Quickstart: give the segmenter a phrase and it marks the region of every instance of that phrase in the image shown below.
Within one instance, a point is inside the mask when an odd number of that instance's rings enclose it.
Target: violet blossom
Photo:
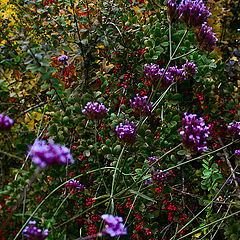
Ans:
[[[26,226],[24,230],[23,231],[24,237],[31,240],[41,240],[45,239],[48,235],[48,231],[46,228],[43,232],[42,230],[37,228],[35,225],[36,225],[36,221],[29,221],[29,226]]]
[[[157,85],[161,78],[164,73],[164,68],[159,69],[159,65],[156,65],[151,63],[149,66],[149,64],[145,64],[143,72],[145,76],[152,85],[157,86]],[[168,85],[170,85],[174,80],[168,72],[166,72],[162,80],[162,83],[167,86]]]
[[[48,144],[45,140],[36,140],[32,146],[30,147],[30,151],[29,155],[31,156],[33,162],[43,168],[47,166],[47,165],[60,164],[74,163],[74,161],[72,157],[69,149],[63,145],[63,146],[56,145],[51,139]]]
[[[207,150],[207,144],[206,139],[210,134],[209,130],[210,126],[205,125],[203,118],[201,117],[198,119],[196,114],[190,114],[184,113],[184,118],[182,118],[182,129],[178,130],[182,138],[183,144],[183,146],[187,149],[189,153],[193,154],[200,153]]]
[[[199,43],[199,46],[200,48],[209,52],[212,52],[214,49],[216,45],[216,41],[218,40],[215,33],[212,32],[212,28],[207,26],[206,23],[204,23],[199,30],[195,32],[195,34],[196,38]]]
[[[134,125],[134,122],[129,123],[129,122],[127,119],[125,124],[120,123],[120,125],[116,127],[115,131],[117,132],[117,135],[119,139],[123,142],[128,143],[133,143],[135,142],[137,137],[136,130],[137,125]]]
[[[0,131],[9,131],[11,127],[14,122],[14,120],[13,120],[7,116],[3,114],[0,114]]]
[[[181,12],[179,6],[177,5],[177,1],[175,0],[175,2],[172,2],[172,0],[168,0],[168,7],[167,11],[168,21],[171,22],[177,22],[179,19],[181,15]]]
[[[170,175],[174,176],[173,172],[172,170],[165,172],[161,171],[163,170],[158,170],[154,171],[153,167],[151,170],[151,175],[152,181],[158,184],[165,184],[167,179]]]
[[[82,113],[89,119],[93,120],[97,120],[101,119],[105,117],[109,110],[109,109],[105,107],[102,103],[100,104],[96,102],[95,103],[89,102],[88,102],[85,107],[83,111],[82,109]]]
[[[62,55],[58,57],[58,60],[62,62],[63,65],[65,65],[69,66],[69,62],[66,60],[68,60],[68,56],[64,55]]]
[[[234,156],[235,155],[236,156],[240,156],[240,150],[235,150]]]
[[[176,66],[172,66],[174,67],[168,67],[168,69],[166,75],[168,75],[168,77],[172,79],[172,83],[174,81],[181,82],[187,79],[185,77],[185,73],[184,69],[180,69]]]
[[[71,181],[67,181],[66,186],[66,187],[70,187],[75,188],[80,190],[84,190],[85,188],[86,187],[82,184],[80,184],[80,182],[76,180],[69,180]]]
[[[192,62],[188,62],[188,60],[186,60],[186,62],[183,66],[182,64],[182,69],[184,69],[185,75],[187,77],[192,77],[196,74],[198,73],[197,68],[197,66]]]
[[[115,216],[107,214],[103,214],[101,217],[105,223],[106,225],[105,229],[102,230],[102,233],[103,235],[108,234],[112,237],[123,235],[127,235],[127,230],[123,223],[122,224],[123,220],[122,217]]]
[[[201,26],[211,14],[208,6],[207,8],[202,0],[194,0],[196,1],[188,0],[182,0],[182,1],[179,6],[181,14],[181,19],[185,22],[187,26],[192,27],[194,27]]]
[[[231,122],[228,126],[228,131],[230,135],[234,138],[240,138],[240,122]]]
[[[140,115],[146,116],[150,116],[151,114],[152,107],[153,103],[151,102],[148,106],[147,103],[147,96],[141,97],[140,98],[138,94],[137,93],[135,98],[134,96],[134,100],[132,100],[130,99],[131,106],[135,114]]]

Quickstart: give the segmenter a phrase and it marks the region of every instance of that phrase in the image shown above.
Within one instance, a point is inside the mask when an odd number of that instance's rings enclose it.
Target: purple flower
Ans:
[[[231,122],[228,126],[228,131],[233,138],[240,138],[240,122]]]
[[[149,162],[148,162],[150,165],[159,160],[155,157],[149,157]]]
[[[37,228],[35,225],[36,225],[36,221],[29,221],[29,226],[26,226],[24,230],[23,231],[24,237],[31,240],[41,240],[45,239],[48,235],[48,231],[46,228],[43,232],[42,230]]]
[[[171,22],[177,22],[179,20],[181,13],[180,9],[177,4],[177,1],[175,0],[174,4],[172,1],[173,0],[168,0],[168,7],[167,11],[168,21]]]
[[[63,146],[56,145],[52,140],[50,140],[48,145],[46,141],[44,141],[36,140],[30,149],[30,155],[32,159],[33,162],[43,168],[47,166],[48,165],[57,164],[55,163],[61,164],[74,163],[74,161],[71,155],[70,151],[67,147]]]
[[[187,62],[183,65],[182,66],[182,67],[184,70],[186,77],[191,77],[198,73],[197,68],[197,66],[192,62],[188,62],[188,60],[185,61]]]
[[[187,79],[185,77],[185,73],[184,69],[178,69],[178,67],[176,66],[174,67],[168,67],[168,69],[166,74],[170,80],[171,77],[173,83],[173,81],[181,82]]]
[[[152,184],[152,179],[150,178],[148,179],[146,179],[145,184],[150,185],[148,184]]]
[[[115,130],[117,133],[118,138],[123,142],[128,143],[134,143],[136,141],[137,135],[135,129],[136,131],[136,125],[134,125],[134,122],[129,123],[128,119],[127,121],[126,119],[126,123],[124,126],[121,122],[119,126],[117,126]]]
[[[199,46],[200,48],[209,52],[212,52],[214,49],[216,45],[216,41],[218,40],[215,33],[211,32],[212,28],[207,26],[205,22],[197,32],[195,32],[196,38],[199,43]]]
[[[145,64],[143,72],[145,76],[152,85],[157,86],[158,83],[162,76],[164,72],[164,68],[160,69],[159,66],[151,63],[149,66],[149,64]],[[168,72],[166,72],[162,80],[162,84],[165,85],[170,85],[174,80],[170,75]]]
[[[235,155],[236,156],[240,156],[240,150],[235,150],[234,156]]]
[[[166,181],[169,176],[170,175],[174,176],[174,175],[172,171],[172,170],[165,172],[161,171],[163,170],[158,170],[154,171],[153,167],[151,170],[151,175],[152,181],[158,184],[158,185],[161,184],[165,184]]]
[[[135,98],[134,96],[134,101],[130,100],[131,106],[133,109],[133,111],[138,115],[149,116],[151,115],[152,105],[153,105],[152,101],[148,107],[147,102],[147,96],[141,97],[140,98],[138,94],[137,93]]]
[[[0,114],[0,131],[9,131],[11,127],[14,122],[14,120],[13,120],[7,116],[6,115]]]
[[[65,65],[69,66],[69,62],[66,60],[68,60],[68,56],[64,55],[60,55],[62,56],[58,57],[58,60],[61,61],[63,65]]]
[[[72,187],[80,190],[84,190],[85,188],[86,187],[82,184],[80,184],[80,182],[76,180],[70,180],[72,181],[68,181],[66,184],[66,187]]]
[[[202,0],[190,1],[192,0],[182,0],[182,1],[179,6],[181,14],[181,19],[185,22],[187,26],[192,27],[194,27],[201,26],[211,14],[208,7],[206,7]]]
[[[82,109],[82,113],[89,119],[93,120],[97,120],[101,119],[105,117],[109,110],[109,109],[105,107],[102,103],[100,104],[96,102],[97,103],[88,102],[85,107],[83,111]]]
[[[182,129],[178,130],[180,135],[182,136],[183,146],[187,149],[189,153],[193,154],[200,153],[206,150],[207,150],[207,144],[206,139],[210,134],[209,130],[210,126],[206,126],[203,120],[204,119],[200,117],[199,119],[195,118],[198,116],[195,114],[191,114],[187,115],[187,113],[184,113],[184,117],[182,120]]]
[[[105,223],[106,225],[105,229],[103,229],[102,233],[103,235],[108,234],[112,237],[118,236],[121,235],[127,235],[127,231],[126,227],[124,227],[123,221],[122,217],[115,216],[107,214],[103,214],[101,217]]]

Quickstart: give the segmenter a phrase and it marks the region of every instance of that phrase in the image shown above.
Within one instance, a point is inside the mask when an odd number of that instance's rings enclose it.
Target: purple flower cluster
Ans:
[[[240,122],[231,122],[228,126],[228,131],[233,138],[240,138]]]
[[[181,14],[181,19],[185,22],[187,26],[192,27],[194,27],[201,26],[211,14],[208,7],[206,7],[202,0],[194,0],[196,1],[188,0],[182,0],[182,1],[179,6]]]
[[[158,184],[165,184],[165,183],[167,179],[170,175],[174,176],[172,170],[165,172],[161,171],[163,170],[158,170],[154,171],[153,167],[151,170],[151,175],[152,181]]]
[[[195,33],[197,41],[199,42],[199,46],[200,48],[209,52],[212,52],[214,49],[216,45],[216,41],[218,40],[215,33],[212,32],[212,28],[207,26],[206,23],[204,23],[199,30]]]
[[[176,66],[172,66],[174,67],[168,67],[168,69],[166,75],[168,75],[169,78],[173,79],[172,83],[174,81],[181,82],[187,79],[185,77],[185,73],[184,69],[180,68],[182,69],[178,69],[178,67]]]
[[[103,229],[102,233],[103,235],[108,234],[112,237],[118,236],[121,235],[127,235],[127,230],[123,223],[122,224],[123,220],[122,217],[115,216],[107,214],[103,214],[101,217],[105,223],[106,225],[105,229]]]
[[[80,182],[76,180],[70,180],[72,181],[68,181],[66,184],[66,187],[72,187],[80,190],[84,190],[85,188],[86,187],[82,184],[80,184]]]
[[[135,129],[136,131],[136,125],[134,125],[134,122],[129,123],[128,119],[127,121],[126,119],[126,124],[124,124],[120,123],[120,125],[116,127],[115,131],[117,132],[117,135],[120,140],[125,143],[134,143],[136,141],[137,135]]]
[[[177,1],[175,0],[174,4],[172,1],[173,0],[168,0],[168,7],[167,11],[168,21],[171,22],[177,22],[179,19],[181,15],[181,13],[180,9],[177,4]]]
[[[187,77],[191,77],[198,73],[197,68],[197,66],[192,62],[188,62],[188,60],[185,61],[187,62],[183,65],[182,66],[183,70],[184,68],[185,76]]]
[[[48,231],[47,229],[43,231],[42,230],[37,228],[35,225],[36,225],[36,221],[29,221],[29,226],[26,226],[24,230],[23,231],[24,237],[31,240],[41,240],[45,239],[48,235]]]
[[[14,120],[13,120],[7,116],[2,114],[0,114],[0,131],[6,131],[10,130],[11,127],[14,122]]]
[[[234,156],[235,155],[236,156],[240,156],[240,150],[235,150]]]
[[[200,117],[199,119],[195,118],[198,116],[195,114],[190,114],[184,113],[184,117],[182,120],[182,129],[179,130],[180,135],[182,136],[183,146],[187,149],[189,153],[193,154],[200,153],[206,150],[207,150],[207,144],[206,139],[210,134],[209,130],[210,126],[206,126],[203,120],[204,119]]]
[[[168,68],[162,80],[162,82],[166,87],[175,81],[176,81],[180,82],[186,80],[186,77],[189,77],[194,75],[198,72],[197,69],[196,65],[192,62],[188,62],[188,59],[184,65],[183,64],[181,69],[176,66],[168,67]],[[156,86],[158,82],[161,78],[164,72],[164,68],[159,69],[159,66],[151,63],[150,65],[146,63],[143,72],[145,76],[149,81],[149,82],[155,86]]]
[[[82,113],[89,119],[93,120],[97,120],[101,119],[105,117],[109,110],[109,109],[105,107],[102,103],[100,104],[96,102],[97,103],[88,102],[85,107],[83,111],[82,109]]]
[[[131,106],[136,115],[150,116],[151,115],[152,105],[153,105],[152,101],[148,107],[147,102],[147,96],[141,97],[140,98],[138,94],[137,93],[135,98],[134,96],[134,101],[130,99]]]
[[[58,60],[61,61],[63,65],[65,65],[69,66],[69,62],[66,60],[68,60],[68,56],[64,55],[60,55],[62,56],[58,57]]]
[[[164,69],[160,69],[159,66],[152,63],[150,64],[145,64],[143,71],[143,73],[148,80],[152,85],[156,86],[160,79],[164,71]]]
[[[48,165],[56,164],[57,163],[61,164],[74,163],[74,161],[71,155],[70,151],[67,147],[54,144],[54,142],[50,140],[48,145],[46,141],[44,141],[36,140],[32,146],[30,148],[30,153],[29,153],[31,157],[33,162],[43,168],[47,166]]]
[[[149,165],[150,165],[159,160],[155,157],[149,157],[149,163],[148,161]]]

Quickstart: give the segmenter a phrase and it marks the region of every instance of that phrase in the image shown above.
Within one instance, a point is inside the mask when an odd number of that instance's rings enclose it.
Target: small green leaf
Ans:
[[[179,150],[177,153],[177,154],[182,156],[187,155],[187,151],[183,150]]]
[[[138,19],[136,15],[132,20],[132,23],[135,24],[136,24]]]

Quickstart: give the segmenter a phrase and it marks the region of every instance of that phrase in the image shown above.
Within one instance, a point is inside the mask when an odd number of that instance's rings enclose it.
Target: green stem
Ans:
[[[71,194],[70,192],[61,202],[60,204],[53,215],[54,218],[61,207],[67,199]]]
[[[118,167],[119,164],[121,159],[126,147],[126,142],[122,149],[118,159],[117,162],[116,167],[115,165],[115,170],[113,176],[112,186],[111,189],[111,194],[110,196],[112,207],[111,211],[113,214],[114,210],[114,199],[113,201],[114,187],[116,178],[116,174]]]
[[[198,48],[194,48],[196,49],[193,49],[190,51],[184,54],[174,58],[172,58],[173,61],[188,55],[196,51],[197,49],[198,51]]]
[[[101,167],[98,154],[97,147],[97,123],[96,121],[98,120],[95,120],[95,149],[98,165],[100,170]],[[102,178],[103,183],[106,189],[106,192],[109,193],[107,186],[105,182],[103,173],[104,172],[100,171]]]
[[[24,193],[24,199],[23,204],[22,217],[22,222],[24,222],[25,211],[26,203],[26,193]],[[24,239],[24,236],[22,236],[22,239]]]
[[[136,194],[130,209],[124,223],[125,227],[126,225],[126,224],[130,215],[135,203],[138,196],[137,194]],[[138,192],[140,192],[143,182],[142,182],[138,190]],[[121,239],[120,238],[120,236],[118,236],[117,240]]]
[[[42,124],[45,113],[47,104],[46,106],[45,104],[44,109],[41,120],[40,124],[38,129],[37,138],[38,139],[40,131]]]
[[[172,46],[171,33],[171,23],[169,23],[169,38],[170,52],[170,59],[172,59]]]
[[[184,33],[176,48],[172,56],[171,60],[173,60],[174,57],[179,48],[183,41],[188,32],[188,28],[187,28]]]

